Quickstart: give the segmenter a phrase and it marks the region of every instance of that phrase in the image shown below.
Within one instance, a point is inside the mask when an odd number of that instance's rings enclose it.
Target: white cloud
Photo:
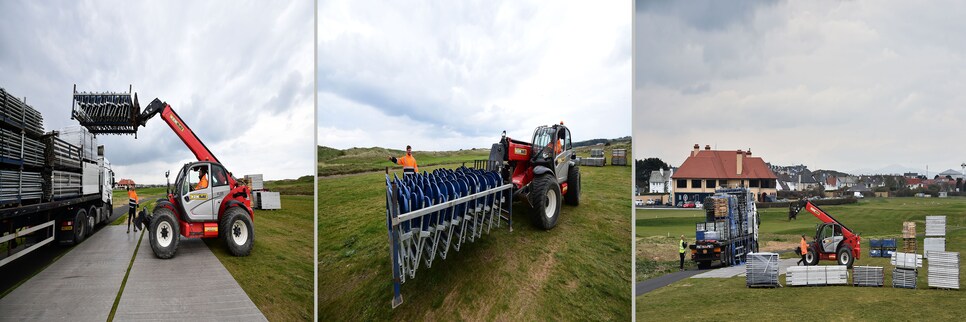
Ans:
[[[54,130],[76,123],[69,118],[73,83],[82,91],[126,91],[132,84],[143,107],[156,97],[168,102],[235,176],[261,172],[269,179],[293,178],[314,173],[313,103],[313,2],[303,1],[281,4],[266,4],[256,1],[209,2],[177,1],[143,3],[124,1],[81,1],[64,3],[28,2],[0,2],[0,85],[16,95],[28,97],[28,102],[44,114],[46,130]],[[175,171],[194,157],[160,118],[155,118],[139,131],[137,140],[130,136],[99,136],[120,177],[147,183],[164,183],[164,170]]]
[[[419,150],[448,150],[489,146],[496,141],[503,130],[516,137],[529,137],[536,126],[564,121],[571,127],[576,140],[629,136],[630,76],[630,6],[619,3],[585,3],[569,2],[537,3],[529,1],[459,2],[406,1],[383,3],[368,1],[325,1],[319,4],[319,112],[318,121],[319,145],[341,148],[364,146],[400,147],[410,143]]]
[[[956,168],[964,159],[953,152],[960,143],[958,132],[966,123],[961,105],[966,96],[961,90],[966,84],[959,71],[966,69],[966,46],[961,32],[966,26],[956,13],[960,3],[925,4],[897,1],[875,2],[862,1],[842,2],[767,2],[721,10],[718,23],[706,23],[694,18],[706,10],[705,3],[683,2],[654,7],[638,2],[635,19],[635,50],[634,129],[636,158],[656,156],[675,166],[681,164],[694,143],[710,144],[722,149],[750,149],[767,161],[779,164],[805,164],[814,169],[875,169],[896,165],[925,169]]]

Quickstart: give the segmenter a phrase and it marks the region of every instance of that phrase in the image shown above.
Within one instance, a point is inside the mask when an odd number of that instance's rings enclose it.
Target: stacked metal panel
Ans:
[[[946,233],[946,216],[926,216],[926,224],[925,235],[928,237],[944,237]]]
[[[40,172],[25,171],[19,170],[0,170],[0,204],[21,203],[32,201],[39,201],[43,195],[43,178]]]
[[[44,174],[46,175],[50,185],[46,187],[44,192],[46,200],[57,200],[80,196],[82,193],[82,174],[74,172],[54,170]]]
[[[25,165],[29,166],[40,167],[44,166],[44,145],[38,140],[12,130],[4,128],[0,128],[0,157],[20,161]]]
[[[813,286],[836,285],[844,285],[848,284],[848,270],[846,265],[827,265],[825,266],[806,266],[802,267],[798,266],[788,268],[786,274],[786,284],[793,286]]]
[[[911,253],[895,252],[891,258],[891,264],[899,268],[908,269],[912,269],[921,268],[923,261],[923,255],[919,254]]]
[[[894,288],[904,288],[915,289],[917,286],[917,271],[914,269],[903,269],[897,267],[893,269],[893,276],[892,274]]]
[[[616,149],[612,150],[612,155],[611,164],[615,166],[626,166],[627,164],[626,149]]]
[[[80,148],[70,144],[65,141],[58,138],[56,132],[52,132],[44,137],[45,147],[45,154],[46,164],[55,169],[62,170],[74,170],[79,171],[81,168],[81,161]]]
[[[855,266],[853,269],[853,286],[862,286],[881,287],[884,283],[884,278],[883,267],[871,266]]]
[[[590,158],[581,158],[581,165],[594,166],[604,166],[606,162],[604,155],[604,149],[591,149]]]
[[[79,93],[75,91],[73,98],[72,117],[93,133],[136,133],[139,124],[140,108],[136,95],[129,93]]]
[[[924,238],[924,247],[923,253],[925,258],[929,258],[930,252],[934,252],[936,251],[941,252],[945,252],[945,238],[938,238],[932,237],[934,238]]]
[[[256,207],[257,209],[268,210],[274,210],[281,209],[280,196],[280,192],[261,191],[257,191],[252,194],[257,196],[253,202],[257,204]]]
[[[263,190],[264,188],[263,174],[253,174],[251,175],[245,175],[245,179],[249,182],[249,187],[253,190]]]
[[[95,136],[85,128],[81,126],[68,126],[60,131],[58,137],[65,142],[80,148],[81,159],[85,161],[96,162],[97,160],[97,140]]]
[[[750,287],[758,287],[760,286],[769,287],[779,286],[778,278],[779,272],[779,255],[776,253],[749,253],[746,268],[746,285]]]
[[[25,131],[29,136],[40,136],[43,132],[43,117],[39,112],[18,98],[8,93],[4,89],[0,88],[0,118],[5,122]]]
[[[933,251],[929,251],[929,264],[927,269],[928,285],[930,287],[949,289],[959,289],[960,267],[959,268],[960,258],[958,252]]]

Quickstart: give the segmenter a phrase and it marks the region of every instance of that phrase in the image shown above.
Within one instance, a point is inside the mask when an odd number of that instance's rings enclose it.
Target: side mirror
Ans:
[[[570,156],[571,160],[576,160],[577,158],[576,153],[572,153]]]

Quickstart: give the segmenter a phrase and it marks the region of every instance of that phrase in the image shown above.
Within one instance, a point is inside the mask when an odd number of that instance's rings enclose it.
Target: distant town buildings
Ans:
[[[748,187],[758,196],[760,200],[764,200],[766,196],[775,196],[777,189],[777,177],[760,157],[753,156],[751,150],[712,150],[708,144],[702,151],[699,145],[695,144],[690,155],[675,172],[671,175],[674,204],[696,201],[700,202],[706,197],[712,195],[717,188]]]

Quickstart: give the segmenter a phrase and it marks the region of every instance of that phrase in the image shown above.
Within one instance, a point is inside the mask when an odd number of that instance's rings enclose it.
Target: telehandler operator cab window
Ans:
[[[209,184],[208,169],[208,165],[198,165],[193,167],[189,170],[188,177],[188,185],[192,191],[208,188]]]

